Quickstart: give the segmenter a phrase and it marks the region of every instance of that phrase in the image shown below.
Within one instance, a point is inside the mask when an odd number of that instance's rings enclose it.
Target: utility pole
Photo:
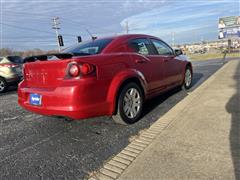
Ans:
[[[97,38],[97,36],[93,36],[91,32],[86,28],[85,29],[89,35],[90,35],[92,40],[96,40]]]
[[[129,28],[128,21],[126,21],[126,28],[125,26],[126,30],[126,34],[130,33],[129,32]]]
[[[55,29],[57,42],[58,47],[59,51],[60,53],[61,51],[61,47],[58,39],[59,35],[58,29],[59,30],[60,29],[59,24],[60,26],[59,17],[55,17],[51,20],[53,20],[53,25],[52,29]]]
[[[172,32],[172,47],[176,46],[175,45],[175,32]]]

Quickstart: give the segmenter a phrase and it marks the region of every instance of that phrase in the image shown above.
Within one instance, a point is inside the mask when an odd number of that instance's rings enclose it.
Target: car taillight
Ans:
[[[68,76],[73,77],[80,77],[85,76],[83,77],[90,75],[94,75],[94,73],[93,73],[95,69],[94,65],[93,65],[86,63],[71,63],[69,66],[68,72]]]
[[[69,75],[73,77],[76,77],[80,75],[80,67],[76,64],[72,64],[69,69]]]
[[[85,63],[81,65],[80,68],[81,74],[86,75],[87,75],[93,72],[94,70],[94,66],[90,64],[86,63]]]
[[[17,67],[19,65],[11,64],[0,64],[0,67],[5,67],[10,68]]]

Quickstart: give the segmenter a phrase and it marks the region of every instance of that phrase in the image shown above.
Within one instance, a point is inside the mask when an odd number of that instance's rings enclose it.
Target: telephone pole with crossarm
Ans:
[[[61,52],[61,46],[59,40],[59,36],[60,38],[58,30],[60,29],[59,24],[60,26],[59,17],[55,17],[51,20],[53,20],[53,25],[52,29],[55,29],[57,42],[59,52]]]

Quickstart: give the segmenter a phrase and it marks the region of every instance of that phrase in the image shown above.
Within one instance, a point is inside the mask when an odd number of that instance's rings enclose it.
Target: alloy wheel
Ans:
[[[126,93],[124,97],[123,105],[123,109],[125,114],[128,118],[132,118],[131,119],[136,117],[139,112],[141,104],[141,99],[140,94],[137,89],[133,88],[130,88]]]
[[[190,86],[192,82],[192,74],[190,69],[186,69],[185,76],[185,85],[186,87],[190,87]]]
[[[4,91],[6,87],[5,83],[1,78],[0,81],[0,92],[3,92]]]

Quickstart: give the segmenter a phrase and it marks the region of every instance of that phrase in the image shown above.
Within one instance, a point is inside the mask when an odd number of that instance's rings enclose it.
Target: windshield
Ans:
[[[113,40],[111,39],[100,39],[98,40],[90,41],[81,43],[77,45],[70,47],[63,51],[63,53],[71,53],[76,54],[89,55],[93,55],[101,53],[104,48]]]

